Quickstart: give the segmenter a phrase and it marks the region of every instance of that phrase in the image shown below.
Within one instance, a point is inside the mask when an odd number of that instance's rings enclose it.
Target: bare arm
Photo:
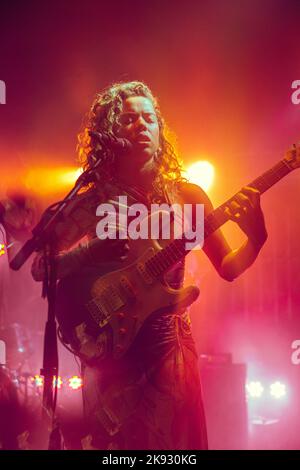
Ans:
[[[220,229],[217,230],[206,239],[203,248],[204,251],[221,277],[229,281],[233,280],[240,275],[253,264],[267,238],[267,234],[265,226],[263,214],[260,206],[259,193],[251,188],[245,187],[239,195],[239,200],[240,204],[235,203],[227,209],[230,219],[236,221],[248,238],[244,244],[238,249],[232,250],[229,245]],[[212,204],[208,197],[202,189],[196,185],[192,184],[185,184],[182,190],[184,202],[191,203],[202,203],[205,207],[205,217],[213,210]],[[246,210],[242,209],[246,206]]]
[[[96,208],[100,202],[100,198],[96,191],[91,190],[77,196],[73,202],[69,204],[64,213],[64,215],[54,228],[55,249],[57,253],[55,259],[56,276],[58,280],[69,275],[92,263],[98,263],[117,258],[121,261],[126,258],[128,247],[126,240],[101,240],[94,238],[86,243],[70,250],[68,249],[80,241],[84,236],[88,234],[96,238]],[[46,273],[44,254],[41,252],[36,255],[32,265],[31,272],[35,281],[43,281]]]
[[[76,248],[65,253],[60,253],[55,256],[55,263],[56,275],[57,279],[61,279],[77,271],[88,263],[89,257],[87,248],[83,245]],[[31,269],[32,276],[34,280],[39,282],[44,280],[46,271],[44,252],[39,252],[34,259]]]
[[[55,260],[56,276],[58,280],[68,276],[73,273],[77,272],[81,269],[88,265],[117,259],[121,261],[125,260],[129,247],[127,240],[104,240],[94,239],[86,243],[79,246],[65,253],[60,253],[55,256]],[[43,253],[39,253],[34,260],[31,271],[34,279],[39,282],[44,280],[46,271]]]

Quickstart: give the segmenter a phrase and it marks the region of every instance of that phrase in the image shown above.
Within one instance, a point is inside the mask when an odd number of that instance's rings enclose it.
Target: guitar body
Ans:
[[[126,261],[107,263],[102,263],[94,268],[85,268],[81,272],[61,280],[58,284],[56,302],[56,314],[61,332],[65,341],[70,344],[78,355],[89,361],[105,357],[107,353],[107,334],[111,336],[112,350],[108,352],[116,359],[126,353],[144,322],[152,313],[177,311],[186,307],[196,300],[199,294],[199,289],[194,286],[185,287],[177,290],[170,287],[165,281],[163,276],[156,278],[150,275],[145,266],[146,262],[156,254],[163,249],[163,245],[170,241],[145,240],[141,239],[133,240],[129,239],[129,254]]]

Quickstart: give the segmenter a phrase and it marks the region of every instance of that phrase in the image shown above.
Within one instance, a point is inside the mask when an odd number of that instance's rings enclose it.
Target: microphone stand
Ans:
[[[52,428],[49,439],[49,450],[62,449],[62,436],[59,428],[59,424],[55,414],[57,394],[58,362],[58,357],[55,314],[56,279],[54,237],[50,235],[55,223],[63,216],[63,212],[66,207],[74,198],[82,187],[97,179],[96,170],[102,163],[103,159],[98,157],[96,152],[96,157],[91,162],[90,167],[80,175],[71,191],[67,194],[63,200],[49,207],[45,212],[40,221],[32,231],[33,237],[27,241],[21,249],[10,262],[10,267],[14,270],[18,270],[25,262],[34,251],[44,250],[45,256],[45,265],[46,277],[43,284],[43,296],[48,298],[48,316],[45,328],[43,362],[43,367],[40,374],[44,377],[43,400],[43,418],[48,420],[50,417]]]

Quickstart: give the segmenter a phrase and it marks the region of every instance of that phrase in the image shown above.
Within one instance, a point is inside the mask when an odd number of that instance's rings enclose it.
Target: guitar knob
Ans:
[[[119,330],[119,334],[122,335],[124,335],[127,331],[127,329],[125,328],[120,328]]]
[[[124,312],[120,312],[116,315],[118,316],[118,320],[123,320],[125,317],[125,313]]]

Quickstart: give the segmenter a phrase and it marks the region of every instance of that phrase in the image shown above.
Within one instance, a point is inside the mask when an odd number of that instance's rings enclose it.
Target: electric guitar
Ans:
[[[65,342],[71,345],[73,352],[85,360],[91,362],[101,360],[109,354],[114,358],[122,357],[129,348],[146,319],[152,314],[183,310],[197,299],[200,290],[195,285],[173,290],[164,280],[164,276],[173,266],[190,252],[186,247],[186,241],[183,237],[165,241],[147,239],[129,240],[130,251],[127,260],[120,262],[112,268],[111,263],[105,263],[96,269],[88,269],[60,280],[57,287],[56,312],[60,332]],[[289,173],[300,166],[300,147],[294,146],[282,160],[248,185],[256,189],[262,194]],[[204,240],[211,234],[229,220],[226,210],[227,205],[237,197],[235,195],[204,218]],[[142,223],[150,224],[149,215]],[[109,350],[107,333],[111,338]]]

